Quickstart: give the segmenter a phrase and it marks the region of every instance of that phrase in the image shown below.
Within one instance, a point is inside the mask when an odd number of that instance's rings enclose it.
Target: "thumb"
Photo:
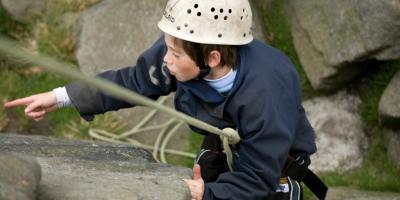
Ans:
[[[194,173],[193,177],[193,180],[197,180],[202,179],[201,174],[201,168],[199,164],[195,164],[197,165],[194,165],[193,170],[193,175]]]

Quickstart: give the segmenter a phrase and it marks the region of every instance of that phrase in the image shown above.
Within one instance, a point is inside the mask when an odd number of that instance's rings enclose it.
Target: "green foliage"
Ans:
[[[0,5],[0,34],[11,37],[21,42],[30,51],[44,53],[64,61],[71,62],[75,62],[73,55],[73,49],[75,45],[75,38],[74,31],[72,26],[63,26],[62,18],[66,12],[79,12],[88,7],[98,2],[99,0],[62,0],[58,1],[48,1],[48,6],[42,18],[25,25],[15,21],[9,17],[4,9]],[[8,100],[19,98],[42,92],[48,91],[52,89],[66,84],[68,80],[52,74],[43,73],[41,69],[37,67],[30,67],[17,61],[6,58],[0,57],[0,77],[2,81],[0,85],[0,95],[3,99]],[[79,119],[78,113],[73,109],[60,109],[59,111],[48,114],[45,120],[52,126],[53,130],[63,130],[65,124],[73,119]],[[13,121],[21,126],[20,130],[24,132],[29,130],[35,123],[24,116],[23,107],[7,110],[3,115],[7,116],[7,121]]]
[[[27,30],[29,26],[18,22],[12,19],[9,16],[6,12],[4,8],[0,5],[0,35],[4,35],[13,37],[15,39],[21,39],[22,35],[26,34]]]
[[[0,95],[6,100],[10,100],[23,97],[50,90],[57,87],[64,85],[67,81],[55,75],[32,71],[19,69],[20,70],[4,69],[0,69],[0,79],[2,80],[2,84],[0,84]],[[21,131],[28,129],[32,126],[34,122],[26,118],[24,114],[23,107],[19,107],[19,108],[7,110],[7,116],[12,117],[12,120],[18,121],[21,126]],[[51,113],[47,116],[47,120],[56,127],[61,126],[65,123],[64,119],[71,117],[77,117],[76,111],[68,110],[60,110],[60,112]]]
[[[0,133],[8,124],[8,119],[6,115],[3,107],[1,105],[0,108]],[[2,104],[3,103],[1,99],[0,100],[0,104]]]
[[[68,0],[61,1],[49,1],[48,3],[47,12],[43,16],[41,21],[37,23],[33,31],[34,37],[37,42],[38,48],[40,52],[44,53],[59,59],[71,62],[75,62],[74,53],[74,49],[76,42],[75,31],[73,26],[65,25],[66,21],[66,14],[71,13],[79,14],[79,10],[80,11],[89,6],[97,2],[99,0],[88,0],[80,1],[76,0],[72,1]]]
[[[385,89],[396,72],[400,70],[400,61],[392,61],[390,62],[379,63],[377,62],[370,62],[368,69],[365,70],[365,73],[361,74],[355,89],[357,90],[360,96],[362,101],[361,114],[363,121],[370,126],[379,126],[379,116],[378,109],[380,98]]]
[[[106,113],[108,114],[100,115],[96,116],[94,120],[90,122],[88,122],[83,119],[78,117],[74,118],[69,121],[65,123],[65,126],[60,127],[58,132],[60,133],[62,137],[69,138],[82,138],[89,139],[90,137],[88,133],[90,128],[94,128],[102,130],[118,135],[127,130],[127,125],[114,117],[111,113]]]
[[[189,145],[189,149],[185,151],[192,153],[197,154],[200,149],[204,136],[200,134],[193,132],[191,134],[190,132]],[[192,168],[194,163],[194,159],[190,158],[173,156],[174,155],[167,155],[167,161],[172,164],[178,165],[190,168]]]

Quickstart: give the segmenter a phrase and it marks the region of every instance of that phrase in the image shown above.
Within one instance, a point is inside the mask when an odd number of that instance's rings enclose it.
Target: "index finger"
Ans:
[[[31,103],[32,103],[33,100],[32,97],[24,97],[26,98],[17,99],[13,101],[7,102],[4,104],[5,109],[6,108],[11,108],[16,106],[27,105]]]

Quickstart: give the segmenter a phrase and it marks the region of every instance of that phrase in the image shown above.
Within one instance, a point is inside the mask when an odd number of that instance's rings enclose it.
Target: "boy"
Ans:
[[[153,99],[175,92],[175,109],[220,128],[230,127],[237,130],[241,138],[241,142],[233,147],[235,149],[234,170],[230,172],[226,167],[225,156],[221,151],[221,142],[219,138],[202,130],[192,127],[195,131],[206,135],[201,151],[197,157],[192,180],[185,180],[191,192],[192,199],[233,199],[244,200],[276,198],[275,191],[288,192],[286,183],[279,187],[281,174],[289,154],[296,158],[302,158],[307,161],[310,155],[316,151],[313,131],[302,108],[298,74],[287,57],[272,47],[253,39],[251,31],[252,15],[248,0],[227,1],[223,0],[170,0],[158,25],[165,35],[140,56],[135,67],[129,67],[114,71],[108,71],[97,75],[101,77]],[[91,120],[95,114],[135,106],[109,96],[81,83],[71,83],[64,87],[45,93],[38,94],[6,103],[6,107],[26,105],[25,114],[36,121],[43,119],[46,113],[64,106],[73,105],[86,120]],[[292,182],[287,177],[283,181]]]

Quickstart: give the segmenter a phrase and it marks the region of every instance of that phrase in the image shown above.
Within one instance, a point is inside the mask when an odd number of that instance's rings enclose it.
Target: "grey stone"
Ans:
[[[124,161],[147,162],[156,162],[150,153],[150,152],[140,148],[126,145],[122,145],[104,142],[86,141],[53,138],[44,136],[29,136],[9,134],[0,134],[0,151],[7,152],[17,152],[31,155],[37,157],[66,157],[87,160],[101,160]]]
[[[399,130],[395,131],[391,131],[389,130],[385,133],[385,137],[387,152],[388,156],[398,167],[400,170],[400,159],[399,155],[400,149],[400,132]]]
[[[190,178],[190,170],[182,168],[169,166],[157,163],[135,163],[123,161],[112,162],[108,161],[94,161],[63,158],[38,158],[43,170],[43,177],[38,194],[38,199],[43,200],[86,200],[107,199],[130,200],[151,200],[155,199],[164,200],[180,200],[189,199],[190,195],[188,188],[182,180],[184,178]]]
[[[41,177],[41,169],[39,164],[34,158],[19,154],[15,153],[6,153],[2,152],[4,153],[0,153],[0,199],[15,200],[34,200],[36,196],[36,191],[39,185]]]
[[[289,13],[291,26],[291,31],[293,38],[294,45],[296,49],[297,54],[305,72],[312,86],[315,90],[322,91],[332,91],[343,86],[356,75],[362,70],[356,67],[358,66],[349,64],[347,67],[335,68],[326,63],[323,56],[322,52],[318,51],[313,45],[310,45],[310,40],[309,36],[305,30],[301,26],[296,16],[294,16],[295,10],[291,7],[287,5],[287,13]]]
[[[394,128],[400,128],[400,75],[400,71],[398,71],[394,77],[392,79],[381,97],[378,110],[379,110],[380,121],[383,125]]]
[[[142,0],[136,1],[114,0],[105,0],[100,3],[83,12],[81,19],[80,33],[78,37],[78,47],[76,51],[77,61],[83,73],[93,75],[112,68],[128,66],[132,66],[135,62],[140,53],[149,47],[161,36],[161,31],[158,30],[157,23],[161,16],[166,0],[159,1],[155,0],[146,1]]]
[[[291,19],[292,32],[296,50],[299,55],[299,58],[314,88],[318,90],[333,90],[339,88],[352,79],[363,69],[362,66],[357,67],[358,63],[368,59],[388,60],[400,58],[399,45],[400,47],[400,35],[396,33],[400,32],[400,4],[398,1],[386,0],[379,1],[367,0],[353,0],[349,1],[345,0],[333,1],[301,0],[299,1],[286,1]]]
[[[143,149],[131,147],[124,145],[119,145],[102,142],[78,141],[39,136],[25,136],[9,134],[7,135],[0,135],[0,152],[19,152],[35,156],[39,163],[42,169],[42,179],[39,186],[36,199],[41,200],[93,200],[97,199],[140,200],[151,200],[155,199],[170,200],[182,200],[190,198],[190,194],[186,184],[181,180],[185,178],[190,178],[191,170],[187,168],[178,167],[157,163],[153,159],[149,158],[151,154]]]
[[[320,97],[305,101],[304,106],[305,110],[310,122],[316,133],[317,152],[311,157],[312,160],[310,168],[318,172],[336,171],[344,172],[355,168],[361,166],[368,144],[367,138],[363,130],[362,122],[357,113],[361,102],[358,97],[347,94],[344,92],[339,92],[338,94],[327,97]]]
[[[398,193],[386,192],[380,192],[366,191],[349,188],[339,187],[335,188],[329,188],[328,194],[327,195],[326,200],[400,200],[400,194]]]
[[[261,12],[265,12],[264,4],[256,0],[250,0],[251,5],[252,9],[253,17],[253,28],[252,26],[253,37],[260,40],[264,42],[267,42],[267,34],[266,32],[267,28],[262,16],[263,13]]]
[[[46,9],[47,4],[47,0],[2,0],[2,4],[5,9],[14,19],[23,23],[27,23],[32,21],[41,15]]]

